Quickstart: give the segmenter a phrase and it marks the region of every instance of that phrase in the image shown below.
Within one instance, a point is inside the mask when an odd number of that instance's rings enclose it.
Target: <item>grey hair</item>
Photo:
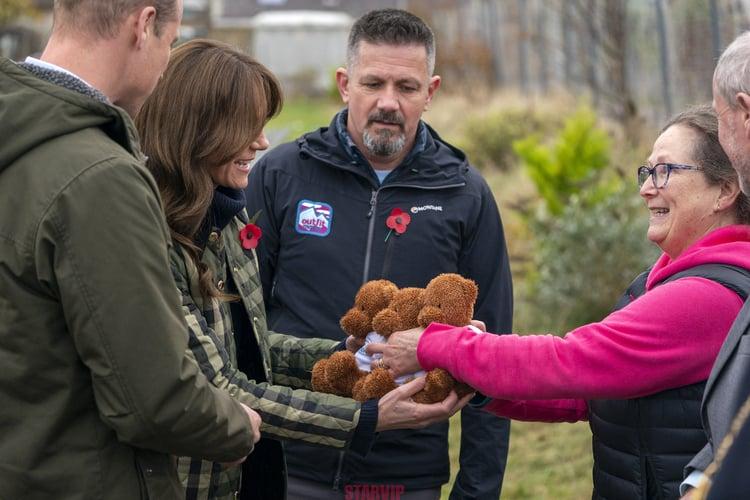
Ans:
[[[719,94],[731,109],[736,109],[738,105],[735,100],[736,94],[740,92],[750,94],[750,31],[746,31],[739,36],[727,47],[718,60],[714,73],[714,81]]]
[[[359,43],[363,41],[374,44],[395,45],[424,45],[426,52],[428,77],[433,74],[435,66],[435,44],[433,32],[427,24],[420,18],[406,11],[398,9],[382,9],[370,11],[355,21],[350,31],[347,48],[347,67],[349,71],[356,65],[359,47]]]

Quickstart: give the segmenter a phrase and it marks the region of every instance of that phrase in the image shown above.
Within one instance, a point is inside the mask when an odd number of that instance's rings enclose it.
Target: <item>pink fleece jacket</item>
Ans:
[[[418,360],[424,369],[443,368],[494,400],[485,409],[513,419],[544,421],[574,421],[587,419],[587,399],[625,399],[643,396],[707,379],[720,347],[742,305],[741,297],[722,285],[704,278],[688,277],[654,287],[655,283],[683,270],[705,263],[730,264],[750,269],[750,226],[734,225],[713,230],[672,261],[665,253],[657,260],[647,280],[646,293],[622,309],[614,312],[599,322],[581,326],[561,337],[550,335],[499,335],[477,334],[469,329],[433,324],[426,329],[418,344]]]

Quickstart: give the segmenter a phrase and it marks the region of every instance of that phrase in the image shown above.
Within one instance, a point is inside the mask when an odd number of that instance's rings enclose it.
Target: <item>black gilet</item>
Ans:
[[[592,400],[588,402],[594,461],[593,477],[594,489],[592,498],[602,500],[679,499],[679,485],[683,478],[683,468],[706,443],[707,439],[701,424],[700,407],[706,380],[695,384],[674,388],[644,397],[622,400]],[[750,292],[750,272],[738,267],[719,264],[707,264],[694,267],[671,276],[656,286],[688,276],[713,280],[734,291],[745,301]],[[621,309],[644,293],[648,270],[635,278],[613,310]]]

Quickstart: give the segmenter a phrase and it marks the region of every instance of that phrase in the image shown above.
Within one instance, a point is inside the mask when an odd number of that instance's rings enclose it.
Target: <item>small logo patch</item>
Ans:
[[[323,237],[328,235],[331,230],[333,211],[332,207],[328,204],[321,202],[306,200],[301,200],[298,204],[296,215],[295,229],[297,233]]]
[[[420,212],[427,211],[438,211],[442,212],[443,211],[443,207],[441,206],[429,205],[425,205],[421,206],[413,206],[409,209],[412,214],[416,214]]]

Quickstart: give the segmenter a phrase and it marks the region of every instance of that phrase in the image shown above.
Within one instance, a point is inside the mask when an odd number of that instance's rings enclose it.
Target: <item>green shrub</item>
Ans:
[[[560,215],[569,198],[573,195],[585,192],[585,199],[593,202],[604,197],[613,189],[598,173],[609,164],[609,139],[606,133],[596,127],[596,115],[587,108],[581,108],[566,121],[563,130],[553,147],[545,146],[536,133],[513,142],[513,149],[521,159],[545,204],[545,208],[551,215]]]
[[[633,179],[624,180],[617,169],[609,167],[611,144],[606,132],[597,128],[595,114],[587,108],[581,108],[566,120],[564,127],[552,146],[546,146],[534,135],[515,142],[514,147],[541,197],[535,209],[526,208],[524,215],[532,234],[532,253],[518,303],[518,323],[534,331],[544,330],[562,334],[575,327],[604,318],[633,278],[654,262],[659,250],[646,240],[647,214]]]
[[[462,132],[462,139],[458,141],[459,146],[466,152],[472,164],[481,170],[489,168],[495,168],[506,171],[512,168],[518,162],[513,147],[514,142],[533,133],[539,134],[543,136],[552,132],[559,126],[559,120],[551,116],[545,115],[529,107],[523,108],[518,107],[504,109],[497,111],[472,115],[466,119]]]
[[[611,193],[609,197],[593,205],[573,195],[559,217],[539,219],[534,222],[535,246],[533,273],[527,277],[520,306],[520,322],[534,331],[548,331],[562,334],[578,326],[600,320],[606,316],[633,278],[652,264],[658,255],[658,248],[646,239],[647,213],[633,186]]]

